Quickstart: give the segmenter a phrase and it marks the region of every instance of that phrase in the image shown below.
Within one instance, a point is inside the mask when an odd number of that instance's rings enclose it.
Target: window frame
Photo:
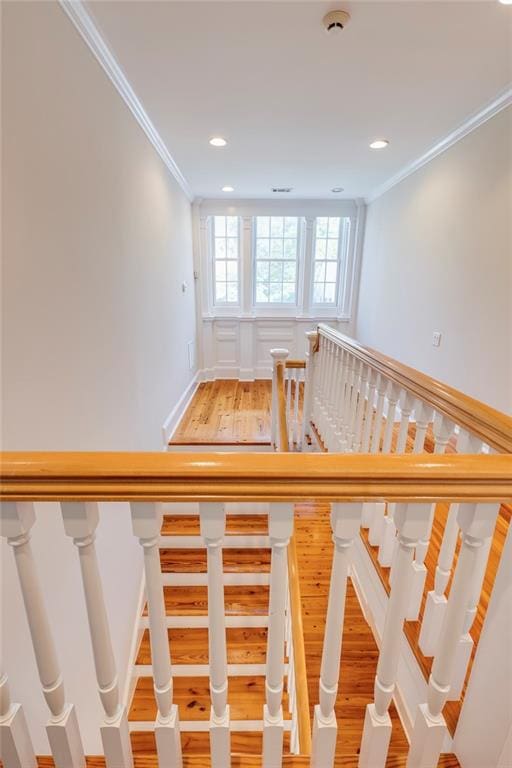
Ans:
[[[319,215],[314,218],[311,247],[310,284],[310,308],[316,310],[321,310],[324,312],[330,313],[334,311],[338,314],[340,310],[340,303],[342,292],[342,283],[346,278],[346,268],[349,255],[349,251],[351,240],[351,234],[352,224],[351,217],[340,215],[336,216],[328,215]],[[329,226],[329,219],[339,218],[338,243],[336,260],[324,259],[316,259],[317,230],[318,219],[326,218]],[[314,300],[315,272],[315,265],[317,262],[324,263],[326,266],[329,262],[336,263],[337,267],[335,286],[335,296],[333,302],[319,302]],[[320,238],[328,243],[330,237]],[[325,287],[326,282],[325,279],[323,282]]]
[[[227,312],[241,309],[243,284],[242,275],[242,223],[241,218],[238,214],[220,213],[210,215],[208,222],[208,234],[210,261],[209,267],[210,285],[210,298],[212,309]],[[237,222],[237,241],[238,245],[237,252],[237,274],[238,298],[236,302],[224,301],[218,301],[216,298],[216,265],[217,261],[215,249],[215,218],[236,218]],[[218,260],[227,262],[236,260],[227,258]],[[227,241],[228,236],[227,234],[224,236]],[[226,280],[225,283],[232,282]]]
[[[302,279],[304,256],[304,217],[299,214],[288,215],[284,213],[258,213],[252,217],[251,250],[251,277],[252,281],[251,294],[252,311],[264,317],[266,309],[276,310],[274,309],[292,311],[296,315],[298,308],[303,306],[302,295]],[[257,262],[267,261],[269,264],[273,261],[291,262],[291,259],[271,259],[257,259],[257,222],[258,218],[269,218],[269,225],[271,229],[271,220],[279,218],[292,218],[297,220],[296,250],[295,263],[296,267],[295,278],[295,300],[291,302],[258,302],[256,297],[257,293]],[[269,243],[273,239],[269,234]],[[283,280],[280,285],[285,285]],[[283,234],[282,240],[286,239]]]

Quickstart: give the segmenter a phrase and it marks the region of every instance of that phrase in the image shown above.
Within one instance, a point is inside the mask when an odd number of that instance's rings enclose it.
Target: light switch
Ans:
[[[441,342],[441,332],[434,332],[433,334],[432,341],[432,345],[435,347],[439,347]]]

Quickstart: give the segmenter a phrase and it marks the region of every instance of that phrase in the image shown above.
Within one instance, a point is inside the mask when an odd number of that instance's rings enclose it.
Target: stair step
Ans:
[[[251,515],[229,514],[226,517],[226,535],[268,535],[268,519],[267,515],[257,514]],[[161,535],[200,535],[200,523],[198,515],[175,515],[165,514],[161,531]]]
[[[160,548],[189,549],[202,551],[206,548],[203,539],[200,535],[164,535],[160,536],[159,543]],[[270,542],[269,536],[255,535],[232,535],[224,537],[223,544],[223,550],[231,548],[270,548]]]
[[[266,657],[267,628],[228,628],[226,632],[227,644],[227,660],[229,664],[265,663]],[[172,660],[173,665],[186,664],[208,664],[209,659],[208,646],[208,629],[204,628],[178,629],[168,629]],[[136,664],[151,664],[151,655],[149,630],[144,630],[137,657]]]
[[[209,732],[187,732],[181,734],[182,750],[184,754],[184,766],[189,765],[199,768],[207,768],[210,764],[210,747]],[[249,766],[254,765],[261,766],[262,739],[262,732],[252,731],[231,732],[231,745],[232,755],[244,755],[245,760],[250,759],[259,761],[255,763],[249,762],[239,763],[232,760],[232,767],[239,765]],[[156,746],[154,732],[132,731],[131,736],[132,747],[135,758],[142,753],[156,752]],[[290,733],[285,730],[284,737],[284,750],[289,751]],[[192,756],[196,756],[197,762],[188,763]]]
[[[230,721],[261,721],[263,714],[263,706],[265,702],[265,676],[241,676],[229,678],[228,701],[230,708]],[[209,721],[211,704],[208,678],[176,677],[173,681],[173,702],[178,705],[180,722],[193,721]],[[128,717],[129,721],[146,722],[154,722],[157,712],[153,686],[153,679],[149,677],[140,677],[137,681]],[[285,719],[289,719],[287,695],[286,690],[283,694],[283,711]]]
[[[223,569],[225,573],[264,572],[270,572],[271,549],[267,548],[237,548],[229,549],[223,548]],[[206,549],[194,549],[160,548],[161,570],[165,573],[207,573],[207,554]]]
[[[225,616],[263,616],[268,615],[269,589],[268,585],[244,586],[228,586],[224,586],[225,608]],[[208,610],[207,586],[184,586],[172,587],[164,586],[164,599],[167,616],[185,617],[190,616],[207,616]],[[144,608],[144,615],[147,616],[147,604]]]

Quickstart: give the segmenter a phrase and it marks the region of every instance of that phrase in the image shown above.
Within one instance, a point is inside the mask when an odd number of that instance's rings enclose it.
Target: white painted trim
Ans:
[[[161,137],[134,91],[119,64],[103,38],[81,0],[59,0],[60,6],[67,15],[128,107],[162,160],[189,200],[193,201],[194,195],[188,183],[175,162]]]
[[[122,697],[122,703],[127,712],[129,709],[135,688],[133,680],[133,676],[131,672],[136,662],[138,651],[144,630],[140,622],[140,618],[143,610],[146,599],[145,578],[144,570],[142,570],[141,578],[135,616],[134,617],[132,635],[128,660],[126,679]]]
[[[166,419],[162,427],[162,436],[164,445],[164,449],[167,449],[168,443],[177,427],[181,419],[188,407],[197,389],[200,380],[200,375],[197,371],[187,386],[182,395]]]
[[[270,581],[270,575],[268,572],[252,573],[238,573],[224,573],[223,578],[223,584],[226,586],[262,586],[269,585]],[[207,573],[193,573],[186,572],[182,573],[162,573],[162,582],[164,586],[207,586],[208,582]]]
[[[231,732],[258,732],[263,730],[263,720],[236,720],[230,719],[229,728]],[[210,719],[204,720],[180,720],[180,732],[206,732],[210,730]],[[155,721],[129,721],[129,731],[132,732],[152,732],[155,728]],[[288,718],[283,721],[284,731],[290,731],[292,726],[292,720]]]
[[[227,615],[225,618],[225,624],[227,628],[263,628],[268,626],[268,615]],[[166,623],[168,628],[204,628],[209,626],[208,621],[208,614],[203,615],[185,616],[166,616]],[[149,628],[148,616],[142,616],[140,619],[140,626],[143,630]]]
[[[444,152],[487,121],[512,104],[512,87],[510,87],[477,112],[468,117],[462,124],[428,149],[425,153],[404,167],[400,171],[370,193],[366,198],[366,203],[372,202],[428,163],[436,157]]]
[[[270,548],[270,537],[263,535],[231,535],[224,537],[222,544],[223,548],[243,548],[247,549],[254,548]],[[159,537],[159,548],[166,548],[193,549],[204,549],[205,545],[202,536],[188,535],[175,536],[171,535],[164,535]]]

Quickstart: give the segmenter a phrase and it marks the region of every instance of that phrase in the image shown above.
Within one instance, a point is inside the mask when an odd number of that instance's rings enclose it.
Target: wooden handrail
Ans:
[[[279,442],[279,447],[280,451],[289,451],[289,444],[287,420],[285,391],[284,388],[284,366],[282,362],[277,363],[276,377],[277,395]]]
[[[337,500],[342,501],[495,501],[510,502],[512,498],[512,455],[402,454],[381,455],[318,453],[147,453],[70,452],[50,453],[5,452],[0,454],[0,497],[4,500],[54,500],[253,501]]]
[[[285,367],[288,369],[302,369],[306,367],[306,362],[305,360],[295,359],[285,360]]]
[[[500,452],[512,454],[512,418],[501,412],[429,376],[403,364],[371,348],[363,346],[353,339],[344,335],[324,324],[320,324],[317,329],[320,334],[348,350],[358,359],[369,365],[375,370],[398,384],[460,426],[466,429]]]

